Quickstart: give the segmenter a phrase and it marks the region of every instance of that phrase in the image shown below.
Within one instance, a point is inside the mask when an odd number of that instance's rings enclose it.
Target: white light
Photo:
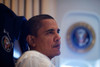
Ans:
[[[13,57],[17,59],[21,56],[22,53],[20,48],[18,40],[15,40],[14,44]]]
[[[68,61],[64,61],[63,64],[60,65],[60,67],[93,67],[91,63],[85,60],[66,60]]]
[[[80,66],[75,66],[65,65],[61,65],[61,67],[78,67]]]
[[[100,59],[96,61],[95,67],[100,67]]]
[[[19,58],[21,56],[20,52],[15,49],[14,50],[14,55],[13,53],[14,58]]]

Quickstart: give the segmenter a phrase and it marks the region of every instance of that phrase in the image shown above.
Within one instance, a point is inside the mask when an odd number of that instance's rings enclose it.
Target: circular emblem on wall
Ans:
[[[10,52],[12,48],[12,43],[10,41],[9,37],[6,35],[4,35],[1,40],[2,47],[3,47],[5,51]]]
[[[94,46],[95,40],[95,33],[93,29],[89,24],[83,22],[79,22],[74,24],[68,29],[67,34],[67,41],[68,45],[71,49],[71,50],[81,53],[88,51]]]

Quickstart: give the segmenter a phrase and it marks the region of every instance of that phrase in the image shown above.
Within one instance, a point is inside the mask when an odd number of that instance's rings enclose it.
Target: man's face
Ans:
[[[35,46],[36,50],[37,50],[42,53],[48,56],[50,59],[54,57],[55,56],[60,54],[60,39],[61,39],[59,35],[59,29],[57,25],[55,20],[51,19],[44,19],[46,20],[42,20],[42,27],[38,30],[37,34],[38,33],[37,37],[35,37],[35,41],[36,47]]]

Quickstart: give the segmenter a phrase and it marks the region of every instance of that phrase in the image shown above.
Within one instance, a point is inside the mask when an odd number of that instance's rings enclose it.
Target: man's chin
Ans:
[[[56,55],[57,56],[61,54],[60,50]]]

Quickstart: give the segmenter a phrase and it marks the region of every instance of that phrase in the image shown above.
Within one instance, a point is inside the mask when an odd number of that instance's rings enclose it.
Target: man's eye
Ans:
[[[58,29],[57,31],[58,35],[60,33],[60,29]]]
[[[57,31],[58,35],[60,32],[61,31]]]
[[[54,32],[47,32],[50,34],[54,34]]]
[[[60,32],[58,29],[57,33],[59,34]]]

